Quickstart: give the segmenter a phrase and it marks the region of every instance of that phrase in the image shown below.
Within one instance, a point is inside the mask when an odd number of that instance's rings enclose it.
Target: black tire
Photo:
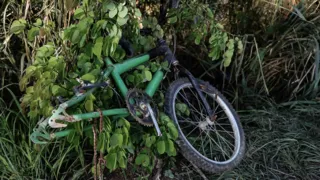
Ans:
[[[232,169],[237,166],[242,159],[244,155],[245,151],[245,140],[244,133],[237,114],[230,104],[222,94],[216,89],[207,83],[201,80],[198,80],[199,85],[205,87],[209,87],[201,89],[203,92],[208,93],[215,94],[214,97],[218,96],[220,101],[222,100],[225,104],[228,110],[229,115],[227,120],[231,122],[229,117],[232,112],[233,119],[232,120],[235,125],[232,128],[236,127],[238,131],[232,131],[235,135],[236,133],[240,140],[237,145],[235,139],[234,141],[237,147],[237,154],[232,156],[232,161],[222,164],[218,161],[210,160],[193,147],[187,139],[180,128],[180,125],[175,114],[175,99],[178,93],[182,88],[180,87],[193,87],[190,81],[186,78],[176,80],[172,83],[166,93],[165,100],[165,111],[168,116],[173,120],[178,129],[179,135],[178,139],[176,142],[180,149],[181,154],[188,160],[200,168],[208,172],[214,173],[228,170]],[[203,121],[199,121],[199,130],[200,128],[200,123]],[[215,156],[211,152],[211,157]],[[210,135],[209,138],[213,139]],[[213,130],[214,132],[219,130]],[[202,133],[198,136],[202,136]],[[228,133],[230,131],[225,131]],[[215,132],[218,134],[220,132]],[[205,135],[207,138],[207,133]],[[197,140],[195,138],[194,142]],[[211,148],[211,142],[210,145]]]

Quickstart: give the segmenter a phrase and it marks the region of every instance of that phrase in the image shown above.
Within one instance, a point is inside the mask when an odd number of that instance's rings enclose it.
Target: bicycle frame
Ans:
[[[96,118],[100,116],[100,112],[93,112],[81,114],[69,115],[65,112],[66,109],[84,100],[85,98],[96,90],[96,88],[93,88],[84,93],[76,95],[66,102],[59,105],[58,109],[52,111],[52,116],[41,123],[39,125],[38,129],[34,129],[34,131],[31,135],[30,138],[34,143],[39,144],[46,144],[46,141],[40,141],[37,137],[41,137],[48,141],[57,138],[64,137],[68,135],[75,130],[69,129],[49,134],[45,130],[48,124],[53,128],[62,128],[67,126],[67,124],[57,123],[56,120],[63,120],[67,122],[77,122],[83,120],[89,119]],[[150,55],[147,53],[142,55],[130,58],[121,63],[113,64],[108,56],[105,60],[107,67],[103,72],[102,81],[107,79],[111,74],[111,76],[122,95],[125,99],[128,89],[120,75],[150,60],[151,59]],[[164,76],[164,73],[160,67],[154,74],[152,80],[150,81],[144,91],[151,97],[153,97],[161,82]],[[103,116],[113,116],[115,115],[125,117],[130,116],[129,111],[125,108],[119,108],[115,109],[102,110],[101,112]],[[90,130],[92,125],[90,125],[86,127],[85,126],[84,130]]]

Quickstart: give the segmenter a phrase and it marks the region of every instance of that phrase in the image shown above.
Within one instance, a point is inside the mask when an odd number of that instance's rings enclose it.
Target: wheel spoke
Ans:
[[[241,135],[235,133],[234,129],[237,122],[233,113],[228,104],[223,97],[218,97],[218,93],[210,91],[210,92],[200,89],[203,93],[204,97],[208,103],[211,109],[216,116],[212,123],[208,121],[208,117],[205,106],[200,97],[192,85],[189,82],[188,85],[184,84],[180,85],[179,90],[174,95],[174,106],[179,103],[186,104],[190,114],[174,109],[176,116],[174,120],[179,126],[179,133],[181,133],[184,140],[193,147],[193,151],[197,151],[197,153],[207,158],[211,161],[217,163],[219,162],[224,163],[236,157],[235,151],[239,152],[238,145],[236,148],[236,143],[240,141]]]

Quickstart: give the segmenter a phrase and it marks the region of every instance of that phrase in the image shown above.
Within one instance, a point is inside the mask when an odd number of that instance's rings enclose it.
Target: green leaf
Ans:
[[[115,9],[109,11],[109,17],[111,18],[115,17],[118,12],[118,11],[115,7]]]
[[[37,27],[32,27],[28,32],[28,40],[30,41],[34,41],[35,37],[35,36],[39,35],[39,28]]]
[[[186,109],[185,114],[188,116],[190,116],[190,110],[188,109]]]
[[[244,46],[243,48],[243,44],[242,41],[239,40],[237,43],[237,47],[238,49],[237,53],[240,54],[242,54]]]
[[[113,147],[118,146],[122,146],[123,142],[123,136],[122,134],[114,133],[111,137],[110,142],[110,146]]]
[[[123,144],[126,145],[128,144],[129,136],[129,132],[127,128],[125,127],[122,128],[123,138]]]
[[[61,87],[57,85],[53,85],[51,89],[51,91],[54,96],[58,94],[60,91]]]
[[[161,63],[161,67],[164,69],[166,69],[170,66],[169,65],[168,61],[165,61]]]
[[[86,34],[84,35],[83,35],[80,41],[79,46],[80,48],[84,47],[86,40],[86,36],[87,38]]]
[[[119,167],[123,168],[127,168],[126,167],[125,159],[123,155],[124,155],[123,151],[120,151],[117,153],[118,155],[117,159],[118,158]]]
[[[234,39],[229,39],[228,43],[227,44],[228,49],[234,49]]]
[[[80,38],[80,30],[76,29],[73,33],[71,40],[72,43],[74,44],[78,43],[78,42]]]
[[[173,123],[168,123],[168,127],[170,132],[170,134],[173,138],[175,141],[178,137],[178,130],[177,129]]]
[[[77,8],[74,13],[74,18],[78,19],[82,19],[83,18],[85,14],[83,8],[79,7],[81,8]]]
[[[177,103],[175,106],[177,110],[181,112],[185,112],[186,108],[187,108],[186,105],[187,104],[181,103]]]
[[[195,43],[197,45],[199,45],[202,37],[201,34],[199,34],[196,36]]]
[[[145,69],[146,67],[144,65],[140,65],[136,67],[136,69],[141,70]]]
[[[94,46],[92,50],[93,54],[94,54],[99,58],[97,59],[101,59],[101,55],[103,44],[103,42],[104,38],[102,37],[98,37],[100,38],[97,38]]]
[[[161,141],[158,141],[157,144],[157,149],[159,154],[163,154],[164,153],[166,149],[165,143],[162,139]]]
[[[127,15],[128,11],[127,7],[125,7],[122,9],[123,10],[119,12],[118,16],[122,18],[123,18]]]
[[[105,133],[100,133],[99,135],[98,148],[100,152],[104,153],[105,151],[105,150],[107,139],[106,133],[109,133],[107,132],[103,132]]]
[[[127,76],[127,80],[132,83],[134,82],[134,76],[130,74],[130,75]]]
[[[101,70],[99,69],[94,69],[89,73],[95,76],[99,76],[101,72]]]
[[[87,81],[94,82],[95,78],[95,76],[90,73],[88,73],[84,75],[80,78],[83,80]]]
[[[107,168],[111,171],[115,170],[116,169],[117,159],[117,153],[110,153],[105,157],[107,158],[105,158],[107,162],[106,161],[107,165]]]
[[[113,92],[112,88],[108,88],[107,91],[107,96],[111,98],[112,96],[113,98]]]
[[[146,145],[147,147],[151,147],[155,142],[156,140],[155,136],[149,136],[151,137],[147,137],[146,140]]]
[[[25,28],[27,23],[26,20],[22,19],[17,20],[13,21],[13,22],[10,28],[10,32],[16,34],[20,34]]]
[[[144,76],[147,81],[151,81],[152,79],[152,73],[149,71],[144,71]]]
[[[228,40],[229,39],[227,33],[223,33],[223,43],[225,44]]]
[[[222,24],[218,23],[217,22],[216,27],[222,30],[224,29],[224,26]]]
[[[78,59],[77,63],[77,67],[80,68],[84,68],[82,67],[86,64],[85,63],[90,61],[90,57],[87,55],[83,53],[82,53],[78,56],[77,60]]]
[[[118,29],[116,24],[115,23],[112,27],[112,28],[109,29],[109,36],[112,37],[117,35]]]
[[[158,68],[153,62],[151,65],[151,71],[153,72],[155,72],[159,69]],[[167,62],[167,61],[166,60],[166,62]]]
[[[116,9],[116,7],[114,3],[112,2],[110,2],[106,7],[107,9],[112,10]]]
[[[90,98],[89,100],[86,100],[85,104],[85,108],[88,112],[92,112],[93,110],[93,102]]]
[[[228,67],[230,65],[232,57],[234,53],[234,49],[229,49],[224,53],[223,57],[224,55],[224,67]]]
[[[177,21],[177,16],[173,16],[175,17],[170,17],[168,20],[169,23],[172,24],[176,23]]]
[[[128,129],[130,129],[130,125],[131,126],[129,121],[123,118],[124,120],[124,126]]]
[[[128,18],[124,18],[118,17],[117,19],[117,23],[120,27],[121,26],[127,23]]]
[[[88,18],[81,20],[77,25],[77,29],[81,31],[82,32],[87,32],[88,28]]]
[[[140,9],[136,8],[135,9],[135,16],[137,17],[141,17],[142,14],[141,13]]]
[[[33,25],[38,27],[42,26],[42,20],[39,18],[38,17],[35,23],[33,23]]]
[[[91,68],[92,68],[92,64],[90,62],[86,62],[82,67],[82,68],[85,73],[88,73]],[[93,74],[90,73],[90,77],[92,75],[95,76]],[[92,81],[90,80],[89,80],[87,81]]]
[[[136,157],[135,162],[136,165],[141,165],[145,167],[147,167],[149,165],[150,161],[150,159],[148,155],[144,154],[140,154]]]
[[[207,14],[210,18],[214,18],[214,16],[212,10],[209,8],[207,8]]]
[[[167,153],[171,153],[174,152],[175,149],[173,141],[169,139],[169,140],[166,141],[166,151]]]

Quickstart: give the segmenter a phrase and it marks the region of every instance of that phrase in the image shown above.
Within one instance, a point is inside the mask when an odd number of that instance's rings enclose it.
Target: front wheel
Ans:
[[[238,117],[235,111],[223,95],[216,89],[210,85],[198,79],[200,89],[214,112],[214,118],[209,118],[199,96],[191,83],[187,78],[175,80],[166,92],[165,111],[175,123],[178,129],[179,135],[177,143],[181,150],[180,151],[184,156],[187,159],[203,170],[214,173],[229,170],[235,167],[240,162],[244,155],[245,149],[245,139],[243,130]]]

